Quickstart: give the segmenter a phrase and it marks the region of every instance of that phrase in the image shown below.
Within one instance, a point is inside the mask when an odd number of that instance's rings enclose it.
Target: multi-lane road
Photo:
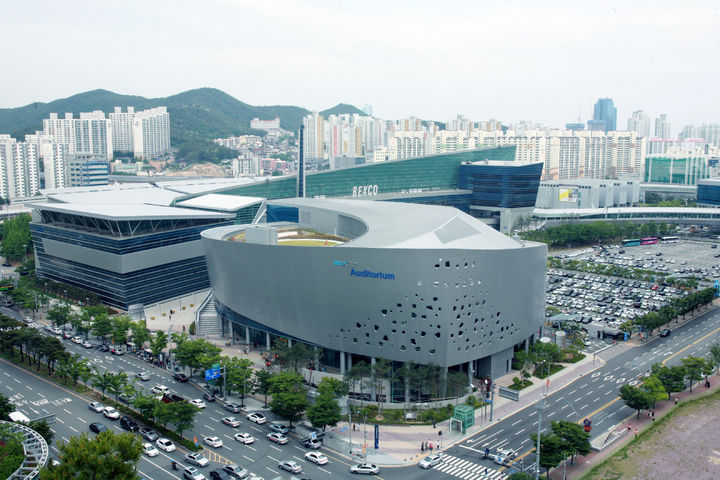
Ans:
[[[552,420],[577,421],[591,417],[594,437],[620,423],[633,413],[618,397],[618,388],[625,383],[639,383],[640,377],[655,363],[664,361],[671,365],[679,363],[686,355],[705,355],[710,344],[717,342],[720,331],[720,312],[709,311],[691,322],[675,329],[669,337],[656,339],[633,348],[621,343],[602,353],[605,365],[558,391],[550,391],[546,399],[547,406],[543,412],[542,431],[547,431]],[[243,422],[238,428],[232,428],[221,423],[223,417],[232,415],[217,402],[211,403],[197,415],[194,427],[185,435],[202,441],[205,436],[218,436],[225,444],[221,449],[206,448],[206,454],[211,460],[210,467],[202,469],[205,473],[227,462],[237,463],[256,475],[266,478],[291,478],[290,474],[277,469],[278,461],[295,460],[303,466],[303,472],[296,477],[306,478],[350,477],[349,466],[351,462],[344,457],[322,448],[331,461],[326,465],[318,466],[304,459],[305,450],[292,435],[287,445],[276,445],[266,440],[267,425],[257,425],[245,419],[245,414],[233,414]],[[519,464],[529,465],[534,458],[529,434],[537,431],[537,411],[530,406],[445,449],[443,462],[432,470],[421,470],[414,466],[383,469],[379,477],[390,479],[448,479],[474,480],[503,478],[493,460],[481,458],[486,447],[494,454],[499,448],[509,448],[520,452]],[[122,431],[117,423],[89,410],[84,397],[31,374],[5,361],[0,379],[0,392],[9,397],[18,408],[32,418],[45,411],[55,414],[57,420],[52,426],[59,441],[87,431],[90,423],[100,421],[117,431]],[[132,373],[147,370],[151,378],[146,382],[136,381],[140,386],[148,390],[155,384],[163,384],[187,398],[201,398],[201,392],[195,384],[173,382],[169,371],[153,367],[136,357],[128,354],[118,357],[83,348],[66,340],[68,350],[88,356],[99,368]],[[171,459],[181,463],[185,452],[181,450],[168,454],[162,451],[156,458],[143,457],[139,465],[140,472],[147,479],[163,479],[182,478],[181,473],[170,468]],[[246,431],[255,437],[255,443],[247,446],[234,440],[233,434]]]

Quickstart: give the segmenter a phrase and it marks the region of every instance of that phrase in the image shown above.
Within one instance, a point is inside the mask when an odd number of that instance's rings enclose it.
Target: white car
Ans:
[[[495,456],[494,461],[496,464],[503,465],[517,456],[517,452],[511,449],[500,449]]]
[[[103,415],[107,418],[112,420],[116,420],[120,418],[120,413],[115,408],[110,406],[106,406],[103,410]]]
[[[209,460],[200,453],[187,453],[184,458],[185,462],[196,465],[200,467],[205,467],[209,465]]]
[[[176,447],[174,443],[170,440],[166,438],[161,438],[156,441],[156,445],[158,448],[167,452],[171,452],[176,450]]]
[[[102,413],[105,407],[101,402],[90,402],[88,406],[89,406],[89,409],[97,413]]]
[[[442,458],[441,454],[431,454],[422,459],[419,463],[418,466],[424,469],[428,469],[437,465],[442,462]]]
[[[170,389],[167,387],[163,385],[158,384],[151,388],[150,392],[156,395],[165,395],[170,393]]]
[[[247,433],[238,433],[234,435],[234,439],[239,442],[243,443],[247,445],[252,444],[255,440],[253,436]]]
[[[148,455],[146,456],[153,457],[159,455],[159,452],[155,446],[151,443],[144,443],[143,446],[143,454]]]
[[[73,343],[80,344],[84,341],[83,340],[82,336],[79,336],[77,335],[73,337],[72,338],[71,340]]]
[[[189,401],[189,403],[201,409],[206,408],[206,404],[203,400],[199,399],[194,399]]]
[[[264,424],[268,421],[267,420],[265,416],[259,413],[252,413],[246,416],[247,420],[249,420],[258,424]]]
[[[311,452],[307,452],[304,456],[305,459],[314,463],[318,465],[324,465],[328,463],[328,458],[320,452],[313,451]]]
[[[294,461],[283,461],[278,464],[278,467],[282,469],[295,474],[297,473],[301,473],[302,469],[301,465]]]
[[[194,467],[185,467],[183,473],[183,475],[184,479],[189,480],[206,480],[206,477],[201,473]]]
[[[150,378],[149,374],[147,372],[143,371],[139,372],[138,371],[135,375],[136,378],[138,378],[143,381],[148,381]]]
[[[350,472],[354,474],[363,474],[374,475],[379,474],[380,469],[377,465],[364,463],[362,464],[355,465],[350,468]]]
[[[223,447],[223,443],[221,439],[219,437],[215,436],[210,436],[212,437],[205,437],[204,439],[204,443],[214,448],[219,448]]]
[[[81,343],[82,348],[83,347],[87,349],[92,348],[93,348],[93,344],[87,340],[86,340]]]
[[[273,442],[279,445],[287,444],[289,440],[286,436],[279,433],[273,432],[275,433],[270,433],[265,436],[268,440]]]
[[[241,423],[237,418],[233,417],[225,417],[222,419],[222,423],[232,427],[235,428],[239,427]]]

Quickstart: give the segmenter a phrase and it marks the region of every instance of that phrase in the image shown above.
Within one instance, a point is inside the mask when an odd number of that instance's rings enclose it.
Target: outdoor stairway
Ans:
[[[211,291],[200,306],[196,316],[196,335],[201,336],[219,336],[221,332],[218,314],[215,309],[213,292]]]

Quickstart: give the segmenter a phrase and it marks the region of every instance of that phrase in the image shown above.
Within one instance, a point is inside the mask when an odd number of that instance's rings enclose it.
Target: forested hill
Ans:
[[[32,133],[42,128],[42,121],[52,112],[64,117],[65,112],[73,112],[77,119],[78,113],[99,110],[109,113],[118,105],[126,111],[127,106],[134,106],[136,111],[159,106],[166,106],[170,114],[171,126],[171,144],[175,147],[184,147],[189,141],[207,145],[213,138],[232,136],[258,132],[250,129],[250,122],[252,118],[269,119],[280,118],[282,128],[292,131],[296,130],[302,122],[302,117],[310,112],[304,108],[293,106],[255,106],[247,104],[217,89],[211,88],[201,88],[162,98],[147,98],[139,96],[117,94],[106,90],[94,90],[46,103],[36,102],[19,108],[0,109],[0,133],[9,133],[19,140],[23,140],[25,134]],[[339,104],[321,113],[353,113],[364,114],[353,105]]]

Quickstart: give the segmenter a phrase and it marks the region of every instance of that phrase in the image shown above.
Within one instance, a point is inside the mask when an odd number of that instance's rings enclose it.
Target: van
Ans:
[[[8,416],[12,422],[21,423],[26,423],[26,424],[30,423],[30,419],[24,414],[23,413],[18,411],[13,411],[15,412],[11,412]]]

